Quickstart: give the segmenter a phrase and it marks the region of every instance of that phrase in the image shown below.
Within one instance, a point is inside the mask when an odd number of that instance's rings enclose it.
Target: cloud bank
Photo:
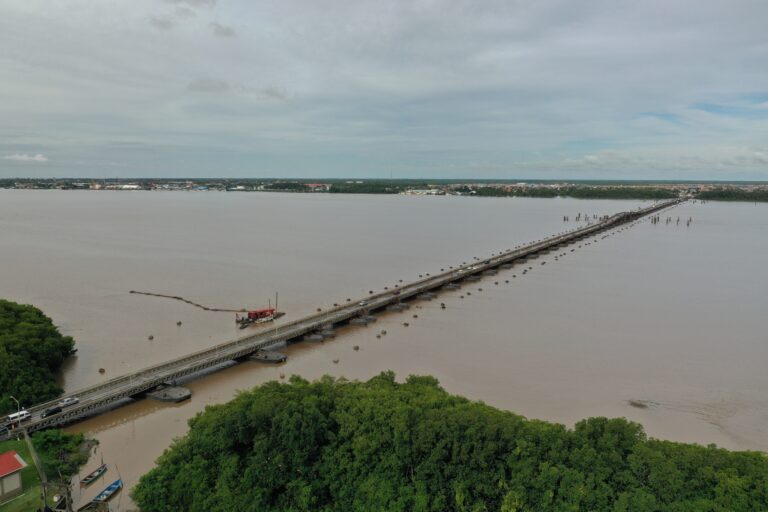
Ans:
[[[27,154],[16,154],[6,155],[2,157],[5,160],[13,161],[18,162],[47,162],[48,158],[42,154],[37,153],[33,155]]]
[[[215,22],[210,22],[209,26],[215,36],[224,38],[228,38],[235,37],[236,33],[234,29],[228,26]]]
[[[373,1],[345,2],[214,0],[138,0],[86,9],[84,0],[5,0],[0,7],[0,97],[0,155],[56,154],[55,160],[32,170],[53,175],[114,175],[102,162],[124,161],[126,176],[296,176],[687,179],[768,179],[768,39],[765,28],[768,4],[763,0],[609,2],[604,0]],[[24,160],[0,159],[0,176],[13,175]]]

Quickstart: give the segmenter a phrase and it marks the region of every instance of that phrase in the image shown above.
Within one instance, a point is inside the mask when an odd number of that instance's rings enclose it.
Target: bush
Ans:
[[[33,433],[32,440],[47,474],[49,478],[56,479],[60,473],[65,478],[76,473],[80,467],[88,461],[88,451],[81,448],[85,440],[83,434],[69,434],[57,429],[53,429]]]

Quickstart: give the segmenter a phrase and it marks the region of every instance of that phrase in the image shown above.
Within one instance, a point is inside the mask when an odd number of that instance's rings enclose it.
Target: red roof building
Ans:
[[[0,455],[0,504],[18,495],[23,491],[20,471],[28,466],[16,451],[8,451]]]

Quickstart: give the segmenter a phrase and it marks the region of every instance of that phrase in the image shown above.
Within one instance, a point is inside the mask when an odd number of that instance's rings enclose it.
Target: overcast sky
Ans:
[[[768,0],[446,0],[442,1],[356,0],[2,0],[0,7],[0,177],[159,177],[163,176],[473,178],[768,179]]]

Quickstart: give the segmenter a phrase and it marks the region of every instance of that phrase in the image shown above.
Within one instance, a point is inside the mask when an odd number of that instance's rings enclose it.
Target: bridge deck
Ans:
[[[489,270],[583,238],[641,217],[681,202],[679,199],[653,205],[641,210],[619,213],[599,222],[501,253],[478,262],[470,263],[373,295],[264,331],[252,334],[156,365],[83,389],[68,393],[58,399],[28,408],[33,418],[21,425],[30,431],[71,423],[95,414],[124,399],[137,396],[162,384],[195,374],[226,362],[243,358],[259,350],[281,342],[287,342],[307,334],[370,312],[383,309],[390,305],[442,287],[446,285]],[[41,413],[65,397],[78,397],[79,403],[64,409],[62,413],[46,418],[41,418]]]

